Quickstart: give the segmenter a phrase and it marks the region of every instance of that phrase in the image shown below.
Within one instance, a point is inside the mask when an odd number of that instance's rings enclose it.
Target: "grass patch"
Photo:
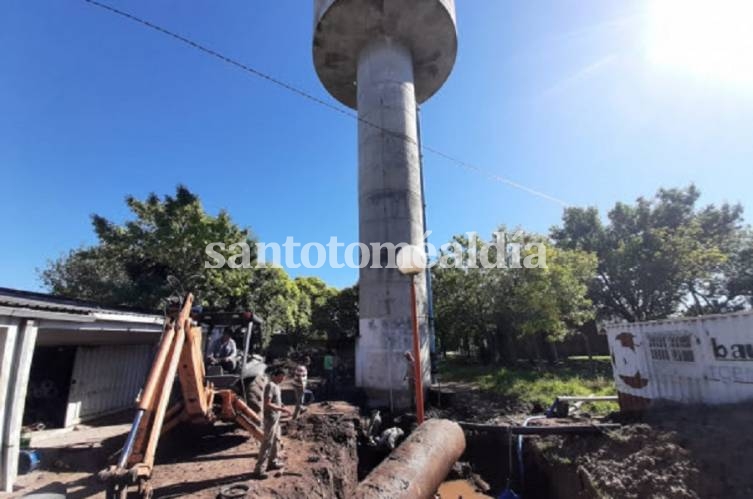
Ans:
[[[460,381],[472,383],[483,389],[507,398],[516,399],[529,404],[537,404],[548,408],[557,396],[570,395],[615,395],[616,391],[614,385],[609,357],[596,357],[592,364],[585,358],[570,358],[561,364],[555,366],[521,367],[512,368],[506,367],[480,365],[461,358],[447,359],[440,364],[440,373],[442,381]],[[593,413],[604,414],[617,409],[617,404],[610,402],[599,402],[587,406],[586,410]]]

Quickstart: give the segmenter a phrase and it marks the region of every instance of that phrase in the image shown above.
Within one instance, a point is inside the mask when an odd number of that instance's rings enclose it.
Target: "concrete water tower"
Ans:
[[[417,106],[435,94],[448,78],[456,59],[457,41],[454,0],[315,0],[314,64],[319,77],[330,94],[343,104],[358,111],[359,171],[358,179],[359,241],[372,249],[372,244],[401,243],[423,246],[423,203],[418,142]],[[366,390],[372,405],[388,404],[392,400],[396,407],[407,407],[410,402],[404,377],[406,363],[402,355],[411,349],[411,306],[409,280],[394,268],[387,268],[387,251],[370,252],[370,261],[360,272],[360,334],[356,349],[356,384]],[[417,293],[425,381],[429,379],[429,359],[426,288],[422,278]],[[375,261],[383,268],[371,268]]]

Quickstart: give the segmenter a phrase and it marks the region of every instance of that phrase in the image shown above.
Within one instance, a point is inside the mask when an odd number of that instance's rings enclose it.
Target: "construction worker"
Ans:
[[[219,364],[223,370],[230,372],[235,371],[237,359],[237,348],[235,342],[232,338],[231,333],[229,328],[224,328],[221,339],[214,344],[211,355],[210,355],[208,360],[211,365]]]
[[[296,366],[294,374],[293,382],[296,404],[293,414],[293,419],[297,419],[300,414],[304,409],[302,408],[303,404],[307,381],[307,369],[305,365],[301,364]]]
[[[266,471],[271,470],[281,469],[282,465],[278,460],[280,441],[280,414],[291,415],[291,411],[282,404],[281,397],[280,383],[284,380],[284,371],[282,367],[274,367],[271,371],[271,378],[265,386],[263,396],[263,426],[264,436],[260,448],[254,472],[254,477],[260,479],[267,478]]]
[[[335,360],[334,352],[330,349],[325,355],[323,359],[323,368],[325,373],[326,383],[326,391],[327,395],[332,395],[333,391],[334,392],[335,374],[334,368]]]
[[[413,404],[415,400],[415,367],[413,355],[410,351],[406,351],[404,355],[406,362],[406,372],[403,380],[407,382],[409,390],[411,404]]]

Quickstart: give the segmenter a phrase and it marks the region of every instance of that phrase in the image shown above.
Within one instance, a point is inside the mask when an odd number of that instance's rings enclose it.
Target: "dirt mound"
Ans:
[[[609,497],[632,498],[658,497],[675,498],[753,498],[753,476],[750,472],[750,463],[753,458],[753,433],[747,431],[753,404],[707,407],[669,407],[648,413],[639,421],[628,422],[623,428],[601,436],[577,436],[549,437],[538,442],[537,447],[542,450],[550,476],[560,474],[563,467],[569,469],[571,474],[591,483],[580,490],[579,497],[594,497],[600,494]],[[558,497],[574,497],[566,494]]]
[[[358,419],[354,414],[333,413],[312,411],[298,420],[283,426],[282,451],[285,458],[285,469],[264,480],[253,480],[251,474],[258,450],[258,444],[249,439],[241,443],[236,441],[219,453],[197,459],[193,445],[193,459],[182,456],[165,466],[155,468],[155,482],[172,484],[155,490],[155,495],[172,497],[183,496],[215,498],[221,486],[242,482],[250,488],[247,497],[291,499],[303,497],[348,498],[357,484],[357,457],[356,442]],[[228,440],[229,435],[224,435],[223,439]]]
[[[288,495],[273,497],[320,497],[345,498],[350,496],[358,481],[357,429],[360,423],[356,415],[332,414],[312,414],[292,424],[288,429],[288,438],[290,442],[298,442],[303,452],[294,458],[288,453],[289,462],[298,461],[296,468],[301,472],[301,478],[308,478],[309,483],[296,483]]]
[[[212,426],[179,426],[160,441],[152,480],[155,498],[184,497],[215,499],[222,489],[239,483],[250,488],[247,497],[297,499],[302,497],[345,498],[350,496],[357,483],[357,431],[360,426],[357,408],[344,402],[315,404],[297,421],[283,424],[282,450],[286,469],[264,480],[252,480],[252,474],[260,445],[244,431],[230,424],[219,424]],[[104,433],[96,428],[85,431],[68,433],[59,443],[53,440],[44,450],[42,469],[20,477],[16,497],[33,492],[54,492],[67,494],[67,498],[78,499],[103,496],[103,485],[96,480],[95,474],[107,464],[107,457],[113,454],[122,446],[128,426],[120,425],[116,432],[103,438]]]

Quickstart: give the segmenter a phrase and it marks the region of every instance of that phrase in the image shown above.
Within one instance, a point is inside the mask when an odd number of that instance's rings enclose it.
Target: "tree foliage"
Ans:
[[[205,248],[211,242],[221,242],[229,245],[244,241],[253,246],[253,240],[249,230],[238,227],[224,210],[214,217],[206,213],[198,197],[183,186],[178,186],[175,196],[165,196],[163,200],[153,194],[143,201],[131,196],[125,200],[133,218],[120,225],[99,215],[92,215],[92,223],[99,242],[96,246],[75,251],[50,264],[41,274],[42,280],[54,293],[90,299],[109,305],[125,305],[153,309],[159,308],[166,297],[179,290],[192,290],[201,304],[213,307],[236,308],[247,304],[250,274],[240,269],[221,268],[217,269],[205,268]],[[231,256],[231,252],[226,250],[226,256]]]
[[[747,299],[749,303],[753,298],[753,231],[747,229],[740,234],[735,243],[734,249],[725,270],[726,280],[726,288],[727,296],[738,297],[743,297]]]
[[[328,294],[325,301],[321,302],[314,310],[312,316],[313,329],[325,335],[332,343],[357,336],[359,324],[359,310],[358,305],[359,295],[358,286],[356,285]]]
[[[682,310],[688,313],[718,312],[739,307],[739,301],[726,294],[726,270],[739,239],[742,220],[742,208],[738,205],[696,207],[700,193],[693,185],[684,189],[660,189],[653,199],[639,198],[633,206],[618,202],[608,214],[608,224],[602,224],[597,208],[569,208],[565,210],[562,226],[553,228],[550,234],[560,248],[594,252],[598,258],[597,276],[591,283],[590,294],[603,317],[637,321],[663,318]]]
[[[486,268],[470,265],[446,267],[436,266],[432,272],[434,291],[437,332],[443,349],[477,350],[489,361],[515,361],[515,342],[541,336],[550,342],[562,340],[593,317],[593,306],[587,295],[587,285],[595,272],[596,262],[593,255],[580,251],[555,248],[546,237],[519,232],[521,260],[535,253],[529,246],[543,246],[546,257],[546,268],[526,268],[513,263],[518,258],[510,245],[498,254],[496,245],[491,246],[491,261],[504,260],[504,268]],[[466,236],[456,236],[453,240],[455,254],[462,255],[462,262],[473,262],[472,245]],[[475,247],[479,249],[493,242],[476,240]]]
[[[50,263],[41,273],[42,281],[53,293],[92,301],[111,306],[129,306],[155,310],[161,309],[171,295],[193,292],[199,304],[209,308],[228,310],[253,310],[266,319],[267,331],[287,331],[302,337],[313,330],[315,317],[338,292],[318,278],[300,277],[294,280],[280,267],[255,265],[254,239],[249,230],[238,226],[224,210],[216,216],[206,213],[197,195],[180,185],[174,196],[159,197],[153,194],[143,201],[130,196],[125,200],[132,217],[121,225],[96,214],[91,219],[99,242],[92,247],[75,250]],[[251,268],[205,268],[207,244],[223,242],[226,249],[214,249],[230,260],[241,252],[235,243],[245,242],[251,251],[247,256]]]

